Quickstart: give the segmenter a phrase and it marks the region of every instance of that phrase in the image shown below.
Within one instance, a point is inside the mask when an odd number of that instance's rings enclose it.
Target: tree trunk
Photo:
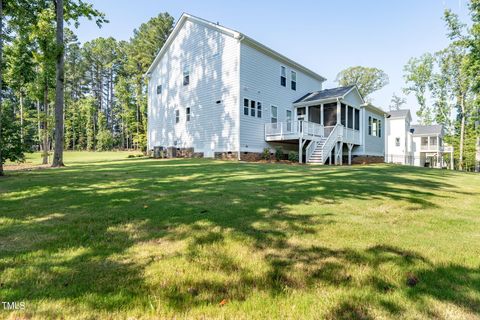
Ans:
[[[3,162],[2,151],[3,147],[2,142],[2,105],[3,91],[2,89],[3,71],[2,67],[3,63],[3,2],[4,1],[0,0],[0,176],[4,176],[3,166]]]
[[[44,90],[44,105],[45,113],[44,126],[43,131],[44,129],[43,136],[43,159],[42,164],[48,164],[49,150],[49,146],[48,139],[49,141],[48,132],[48,102],[48,88],[47,79],[45,79],[46,82]]]
[[[40,108],[40,102],[37,98],[36,104],[37,112],[37,132],[39,148],[41,150],[43,149],[42,146],[41,127],[41,123]]]
[[[19,97],[20,105],[20,128],[21,142],[23,145],[24,141],[24,108],[23,103],[24,105],[23,93],[21,92]]]
[[[459,170],[463,170],[464,168],[463,160],[464,150],[464,146],[465,126],[465,109],[464,100],[462,97],[460,105],[462,111],[461,118],[460,138],[459,155]]]
[[[56,59],[56,84],[55,107],[55,147],[52,167],[59,167],[64,166],[63,160],[64,142],[64,24],[63,20],[64,16],[63,0],[56,0],[56,43],[58,51]]]
[[[114,102],[114,91],[113,80],[114,82],[113,75],[113,67],[110,71],[110,122],[111,120],[110,126],[111,132],[113,136],[114,130],[114,114],[113,110]]]

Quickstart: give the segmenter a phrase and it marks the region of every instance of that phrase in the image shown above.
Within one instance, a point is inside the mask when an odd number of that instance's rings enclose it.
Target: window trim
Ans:
[[[270,123],[278,123],[278,106],[272,105],[270,105]],[[273,109],[275,109],[276,116],[274,118],[273,115]],[[272,120],[275,119],[275,122]]]
[[[243,111],[244,109],[243,115],[245,116],[249,116],[250,111],[249,109],[250,103],[250,99],[244,97],[243,102]],[[246,102],[246,106],[245,104]]]
[[[280,84],[282,87],[286,87],[287,85],[287,68],[285,66],[281,65],[280,68]]]
[[[297,72],[293,70],[289,70],[291,71],[290,73],[291,77],[290,82],[291,86],[290,84],[291,90],[292,90],[296,91],[297,89]]]
[[[262,118],[263,112],[262,107],[263,109],[263,105],[262,102],[258,101],[256,101],[256,110],[257,118]]]
[[[248,116],[248,117],[261,119],[263,116],[264,111],[263,106],[263,102],[257,100],[251,99],[247,97],[243,97],[243,116]],[[252,102],[254,103],[252,106]]]
[[[190,122],[191,120],[191,107],[186,107],[186,122]]]
[[[190,72],[191,74],[190,66],[189,64],[185,64],[183,68],[183,75],[182,80],[183,86],[188,86],[190,83]]]
[[[396,147],[400,147],[401,143],[401,137],[395,137],[395,145]]]

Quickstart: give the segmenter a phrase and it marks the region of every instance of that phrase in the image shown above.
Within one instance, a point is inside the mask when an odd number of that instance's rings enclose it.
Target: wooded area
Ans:
[[[86,150],[135,149],[144,150],[146,146],[147,102],[144,74],[171,31],[175,20],[167,13],[162,13],[134,30],[130,41],[118,41],[113,38],[98,38],[80,45],[74,30],[82,17],[94,20],[100,26],[107,21],[102,13],[97,11],[89,4],[75,0],[57,0],[18,1],[3,0],[3,51],[2,67],[3,83],[3,100],[1,112],[1,139],[2,163],[7,159],[14,161],[22,159],[23,152],[38,150],[44,151],[44,164],[48,161],[51,151],[63,140],[65,150]],[[55,134],[55,126],[64,127],[63,136]],[[68,24],[65,29],[57,23],[65,20]],[[58,8],[64,8],[64,16],[59,12]]]

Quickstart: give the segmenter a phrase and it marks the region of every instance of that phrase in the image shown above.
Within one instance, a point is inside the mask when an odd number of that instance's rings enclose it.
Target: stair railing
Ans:
[[[306,149],[306,162],[308,163],[312,155],[316,149],[319,143],[318,141],[312,140],[311,140]]]
[[[343,132],[343,126],[338,124],[335,125],[335,126],[328,136],[323,146],[322,151],[322,161],[325,162],[328,157],[329,157],[332,150],[336,143],[341,139]]]

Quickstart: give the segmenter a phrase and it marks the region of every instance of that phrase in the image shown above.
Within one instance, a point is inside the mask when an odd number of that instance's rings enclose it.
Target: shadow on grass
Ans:
[[[429,296],[478,312],[480,286],[478,270],[453,265],[448,267],[434,265],[418,253],[384,245],[373,246],[364,250],[332,249],[327,247],[294,245],[288,241],[292,236],[314,235],[322,224],[335,224],[334,216],[324,204],[331,205],[347,199],[397,201],[404,201],[408,210],[435,208],[436,190],[453,187],[426,170],[416,170],[414,177],[407,175],[409,168],[392,166],[335,168],[248,164],[202,160],[159,161],[140,159],[130,159],[91,166],[79,165],[60,170],[29,172],[4,181],[7,192],[0,196],[0,218],[14,221],[0,226],[0,271],[3,275],[0,291],[5,300],[80,299],[93,310],[113,311],[140,303],[148,307],[148,301],[140,298],[152,290],[142,273],[156,259],[137,261],[115,259],[129,254],[128,250],[138,244],[150,241],[188,241],[185,257],[194,267],[233,276],[228,280],[199,278],[181,278],[161,285],[159,291],[162,298],[172,310],[187,311],[197,306],[218,303],[219,297],[241,302],[257,291],[267,292],[273,296],[286,294],[292,289],[309,289],[319,285],[355,288],[381,295],[400,290],[413,300]],[[238,241],[247,243],[261,254],[268,270],[260,275],[253,273],[234,257],[224,252],[211,253],[207,261],[200,256],[206,248],[224,245],[226,232],[230,232]],[[393,281],[373,272],[386,265],[393,265],[399,272],[416,269],[421,281],[416,288],[406,288],[405,279]],[[331,318],[370,318],[367,306],[347,300],[331,311]],[[290,206],[317,201],[319,205],[315,215],[291,211]],[[381,300],[370,302],[391,314],[400,315],[403,309],[394,303]],[[374,273],[370,277],[358,279],[351,271],[365,266]],[[474,293],[457,294],[468,289]]]

